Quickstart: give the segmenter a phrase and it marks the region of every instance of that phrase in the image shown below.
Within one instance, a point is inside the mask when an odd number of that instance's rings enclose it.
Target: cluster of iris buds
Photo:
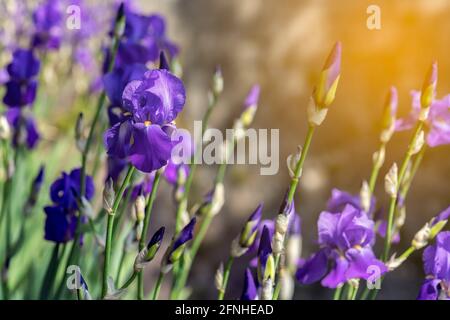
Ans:
[[[243,109],[233,123],[233,141],[222,146],[223,161],[218,167],[210,190],[199,203],[191,204],[190,193],[198,163],[194,161],[177,162],[171,157],[173,149],[181,144],[191,160],[199,156],[208,124],[224,89],[224,80],[220,66],[213,73],[199,142],[184,137],[176,142],[172,138],[178,131],[176,120],[185,107],[187,93],[184,86],[178,46],[167,37],[165,20],[162,16],[141,14],[131,3],[111,3],[101,10],[113,13],[101,45],[102,58],[99,74],[92,82],[87,95],[98,95],[98,102],[89,114],[80,113],[75,124],[75,145],[80,155],[80,164],[71,170],[59,173],[49,189],[49,200],[42,209],[39,199],[45,176],[44,165],[32,173],[28,166],[41,137],[32,113],[33,107],[38,101],[42,70],[51,55],[67,45],[72,49],[72,62],[85,70],[93,68],[96,58],[87,45],[99,32],[100,19],[93,13],[100,8],[88,8],[82,0],[76,1],[83,13],[84,29],[66,35],[63,16],[66,0],[45,0],[32,8],[32,26],[25,33],[19,25],[11,31],[15,37],[25,38],[26,47],[4,40],[0,47],[12,57],[0,74],[4,106],[0,120],[0,135],[3,175],[0,213],[1,241],[1,298],[78,299],[158,299],[166,276],[172,278],[166,299],[186,299],[195,288],[188,281],[197,254],[214,218],[220,214],[226,198],[224,182],[228,156],[253,122],[259,106],[260,85],[253,85],[243,103]],[[287,169],[291,179],[276,215],[264,219],[262,198],[230,245],[228,255],[214,276],[218,300],[239,297],[228,296],[227,289],[233,264],[245,256],[250,257],[243,276],[241,300],[293,299],[296,284],[304,286],[319,282],[324,287],[334,290],[333,299],[375,299],[385,279],[414,253],[423,249],[424,282],[417,294],[419,299],[450,299],[450,245],[450,231],[443,231],[450,216],[450,206],[422,226],[403,253],[392,253],[407,217],[406,207],[409,190],[427,149],[450,144],[450,95],[437,99],[438,66],[432,63],[420,91],[412,91],[412,111],[404,118],[397,118],[398,93],[394,86],[388,90],[379,132],[379,148],[374,152],[372,170],[368,179],[361,182],[361,191],[357,196],[335,188],[317,222],[318,249],[307,257],[302,256],[301,218],[296,209],[294,200],[314,134],[325,121],[335,99],[341,75],[342,44],[337,41],[326,60],[306,108],[307,130],[304,142],[287,160]],[[413,132],[402,161],[391,165],[383,181],[388,201],[387,212],[383,214],[374,192],[391,137],[397,132],[409,129]],[[173,232],[168,238],[170,226],[155,226],[151,218],[162,178],[172,186],[175,206]],[[47,262],[29,266],[23,273],[37,273],[26,281],[10,276],[17,266],[22,266],[23,253],[37,245],[38,240],[54,246]],[[150,266],[160,271],[152,289],[145,288],[144,272]],[[12,13],[20,22],[28,8],[11,4]],[[32,177],[26,197],[15,197],[30,173]],[[106,170],[101,193],[98,186],[99,167],[104,159]],[[77,266],[75,286],[69,286],[72,266]],[[374,246],[378,236],[385,244],[379,253]],[[33,237],[36,229],[44,231],[44,240]],[[36,215],[44,216],[43,226],[34,224]],[[19,222],[17,212],[23,212]]]

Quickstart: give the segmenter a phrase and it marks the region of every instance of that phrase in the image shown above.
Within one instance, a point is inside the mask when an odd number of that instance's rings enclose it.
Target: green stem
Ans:
[[[315,129],[315,126],[311,125],[309,125],[307,133],[301,154],[300,158],[296,165],[294,173],[294,177],[292,178],[288,193],[288,198],[287,203],[291,203],[294,197],[294,196],[299,180],[304,163],[310,146]]]
[[[399,186],[401,186],[409,163],[413,154],[411,153],[418,135],[422,129],[424,124],[423,121],[419,121],[417,125],[413,136],[409,145],[404,159],[399,171],[397,193]],[[389,212],[387,230],[384,249],[383,257],[383,261],[386,261],[388,259],[392,237],[393,226],[395,209],[396,208],[397,196],[391,198],[389,208]]]
[[[234,259],[232,256],[230,256],[226,264],[223,276],[223,280],[222,285],[219,291],[218,300],[223,300],[226,290],[230,273],[231,269]]]
[[[46,300],[48,297],[54,281],[58,264],[59,261],[58,256],[60,245],[58,242],[54,247],[47,269],[46,273],[43,280],[41,287],[40,298],[40,300]]]
[[[205,113],[202,119],[202,128],[200,140],[196,142],[196,147],[193,155],[190,162],[188,176],[185,183],[183,195],[178,204],[176,214],[176,218],[175,235],[181,230],[182,226],[181,224],[182,220],[182,214],[186,207],[194,177],[197,165],[196,160],[200,154],[202,149],[203,139],[204,133],[208,125],[209,120],[212,112],[217,103],[218,97],[214,96]]]
[[[139,243],[139,253],[146,245],[146,241],[149,225],[151,215],[159,184],[161,176],[161,170],[157,170],[155,176],[153,183],[152,190],[147,203],[145,216],[144,220],[143,227]],[[141,270],[138,274],[138,300],[142,300],[144,296],[143,273]]]
[[[384,245],[384,249],[382,257],[382,261],[386,262],[389,257],[389,253],[390,249],[393,230],[394,215],[395,211],[396,203],[396,197],[391,197],[388,214],[388,220],[386,236],[386,240]]]
[[[378,177],[379,171],[381,168],[381,167],[378,163],[378,161],[375,161],[373,165],[369,181],[370,197],[371,197],[374,192],[375,186],[376,186],[376,182]],[[379,155],[381,153],[384,148],[385,150],[386,145],[385,143],[381,143],[380,147],[378,150]]]
[[[128,288],[128,286],[132,284],[134,280],[137,276],[138,274],[137,272],[133,272],[133,273],[129,278],[122,286],[120,289],[121,290]]]
[[[348,296],[348,300],[355,300],[358,292],[359,286],[359,285],[354,286],[356,287],[350,286],[350,288]]]
[[[337,287],[334,292],[333,299],[334,300],[340,300],[342,292],[344,286],[339,286],[341,287]]]
[[[109,274],[110,262],[111,258],[112,238],[112,234],[115,214],[119,206],[125,190],[128,185],[132,175],[135,168],[130,164],[125,178],[122,184],[119,189],[118,193],[115,198],[111,211],[108,213],[107,224],[107,229],[105,251],[105,258],[103,271],[102,294],[103,298],[107,293],[107,282]]]
[[[158,279],[155,286],[152,297],[152,300],[157,300],[157,298],[158,298],[162,283],[164,277],[164,273],[160,271]]]

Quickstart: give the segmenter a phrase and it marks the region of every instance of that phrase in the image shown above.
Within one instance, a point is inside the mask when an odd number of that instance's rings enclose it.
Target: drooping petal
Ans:
[[[317,252],[301,264],[298,268],[296,272],[296,277],[299,282],[306,285],[311,284],[318,281],[324,277],[328,269],[328,260],[327,256],[326,251],[322,249]]]
[[[128,159],[138,170],[145,172],[151,172],[160,168],[167,164],[170,157],[173,145],[171,140],[167,134],[157,125],[151,125],[147,126],[141,123],[133,124],[133,144],[130,149]]]
[[[339,256],[335,259],[335,264],[334,266],[328,274],[321,282],[322,286],[330,288],[335,288],[341,285],[347,281],[346,273],[349,265],[349,263],[345,257]]]
[[[380,276],[387,272],[387,268],[384,263],[377,259],[374,254],[370,246],[362,248],[355,248],[349,249],[346,253],[346,257],[349,262],[349,266],[346,275],[347,279],[367,279],[375,274]]]
[[[437,279],[429,279],[424,282],[421,287],[420,290],[417,300],[438,300],[439,296],[439,291],[440,283],[441,281]]]
[[[131,120],[126,120],[116,124],[105,132],[104,138],[104,142],[106,150],[108,155],[112,157],[116,157],[120,159],[126,158],[129,154],[132,143],[133,130],[133,126]]]
[[[45,239],[51,241],[58,243],[64,243],[72,239],[74,235],[70,226],[71,223],[70,218],[62,207],[58,206],[50,206],[43,208],[46,214],[45,229]]]

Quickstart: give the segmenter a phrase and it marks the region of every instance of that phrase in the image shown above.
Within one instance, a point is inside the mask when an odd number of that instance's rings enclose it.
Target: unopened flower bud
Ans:
[[[244,109],[241,115],[240,119],[245,127],[248,127],[253,121],[256,111],[257,111],[260,93],[260,86],[256,84],[255,84],[250,90],[246,98],[244,105]]]
[[[214,216],[218,214],[222,208],[224,204],[225,198],[225,194],[224,196],[225,191],[223,183],[219,183],[215,186],[211,204],[210,214]]]
[[[379,149],[381,150],[376,151],[373,155],[373,163],[377,168],[381,168],[383,166],[385,158],[385,148],[384,146]]]
[[[391,138],[395,128],[396,113],[397,109],[398,101],[398,96],[397,91],[395,87],[391,87],[389,92],[387,96],[384,108],[382,120],[382,125],[380,139],[382,143],[387,143]]]
[[[428,71],[423,84],[421,92],[421,107],[424,109],[429,108],[430,106],[433,102],[435,98],[436,94],[436,90],[438,74],[438,68],[437,63],[435,60],[431,65]],[[426,119],[419,119],[423,121]]]
[[[161,246],[164,235],[165,229],[166,228],[162,227],[157,230],[145,248],[140,251],[135,260],[134,267],[135,271],[139,271],[143,269],[150,261],[152,261]]]
[[[113,181],[111,177],[106,181],[103,191],[103,207],[106,211],[109,214],[113,214],[112,210],[113,206],[113,203],[115,199],[115,194],[113,186]]]
[[[427,245],[430,238],[431,232],[430,224],[426,223],[416,234],[413,239],[411,243],[412,247],[413,247],[417,250],[421,249]]]
[[[410,153],[411,155],[415,155],[416,154],[420,151],[423,146],[425,141],[425,137],[424,132],[422,129],[414,139],[411,146]]]
[[[326,61],[319,78],[319,82],[314,89],[313,94],[314,101],[316,106],[321,109],[329,106],[334,100],[336,91],[340,76],[341,56],[341,43],[337,42],[334,46],[331,52]]]
[[[243,255],[248,251],[248,247],[245,247],[241,246],[239,237],[238,237],[234,239],[231,244],[230,255],[235,258],[241,257]]]
[[[363,181],[362,186],[360,192],[360,200],[362,208],[366,213],[369,212],[371,203],[371,194],[369,184],[368,185],[367,181]]]
[[[213,76],[213,79],[212,90],[215,96],[217,96],[221,94],[223,90],[224,86],[224,82],[222,72],[220,66],[217,66],[215,72]]]
[[[256,237],[257,231],[258,226],[261,218],[263,205],[262,203],[258,205],[258,206],[250,216],[244,226],[240,234],[239,239],[239,246],[243,248],[249,248],[253,243]]]
[[[215,286],[218,291],[222,290],[223,282],[223,276],[224,270],[223,263],[221,263],[215,274]]]
[[[394,163],[385,177],[385,190],[388,195],[392,198],[393,198],[397,197],[398,183],[398,169],[396,163]]]
[[[193,237],[193,233],[196,222],[195,216],[175,237],[172,242],[172,243],[167,250],[165,255],[161,263],[161,270],[166,273],[170,270],[174,262],[178,261],[181,257],[184,251],[186,245],[188,241],[190,241]]]
[[[143,194],[141,194],[137,196],[137,197],[134,204],[135,208],[136,220],[139,221],[143,221],[145,217],[145,211],[146,203],[145,198]]]
[[[311,126],[320,126],[327,116],[328,108],[321,108],[316,105],[313,103],[309,103],[308,107],[307,108],[307,117],[308,121]]]

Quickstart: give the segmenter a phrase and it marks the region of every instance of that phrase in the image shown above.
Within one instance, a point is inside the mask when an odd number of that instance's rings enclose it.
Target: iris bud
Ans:
[[[105,186],[103,192],[103,207],[110,215],[112,212],[112,208],[115,196],[115,194],[113,186],[113,181],[111,177],[106,181]]]
[[[320,109],[327,108],[334,100],[336,91],[340,76],[341,56],[341,43],[337,42],[334,46],[331,52],[326,61],[319,78],[319,82],[314,89],[313,94],[313,98],[316,106]]]
[[[213,76],[212,85],[212,91],[213,93],[216,97],[222,93],[224,86],[224,82],[222,72],[220,66],[217,66],[215,72]]]
[[[138,222],[143,221],[145,217],[145,208],[146,206],[145,199],[144,195],[141,194],[137,196],[134,206],[135,205],[136,218]]]
[[[396,163],[394,163],[385,177],[385,190],[388,195],[393,198],[397,197],[398,183],[398,171]]]
[[[421,105],[422,109],[428,109],[435,99],[437,82],[438,72],[437,62],[435,60],[431,65],[428,71],[424,82],[422,87],[421,96]],[[428,115],[424,115],[424,119],[419,119],[423,121],[426,120],[427,116]]]

